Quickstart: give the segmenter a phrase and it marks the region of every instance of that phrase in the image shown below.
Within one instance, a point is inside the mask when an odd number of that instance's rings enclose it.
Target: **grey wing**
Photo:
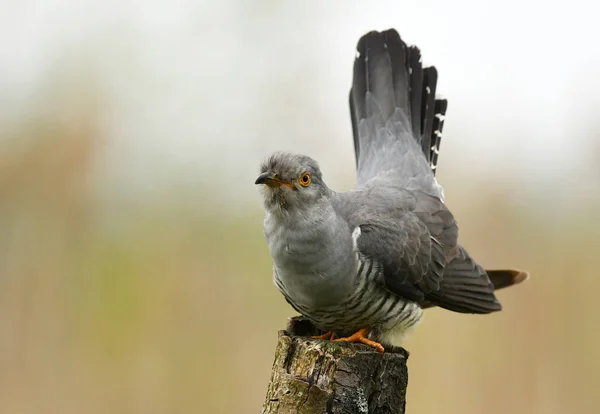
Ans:
[[[452,214],[439,199],[423,193],[412,193],[410,199],[399,200],[394,204],[403,206],[397,209],[388,209],[387,214],[380,214],[377,197],[372,195],[370,199],[364,199],[360,207],[347,211],[350,227],[361,229],[356,241],[357,249],[363,254],[376,260],[383,268],[385,288],[398,295],[426,306],[436,305],[456,312],[473,313],[488,313],[502,309],[494,294],[494,287],[486,273],[457,242],[458,234],[458,227]],[[344,203],[346,210],[357,203],[357,199]]]
[[[416,203],[414,212],[427,227],[433,239],[444,246],[445,263],[439,289],[430,291],[426,295],[426,300],[436,305],[453,311],[465,313],[488,313],[501,310],[501,304],[496,298],[494,293],[495,287],[485,270],[473,260],[465,249],[458,244],[458,226],[452,214],[440,199],[421,193],[416,198]]]
[[[385,286],[392,292],[412,301],[419,302],[425,301],[427,293],[439,290],[443,275],[445,260],[444,247],[431,236],[426,227],[415,215],[411,214],[405,216],[402,220],[382,219],[370,219],[359,225],[360,233],[356,241],[358,249],[362,254],[375,259],[383,268]]]

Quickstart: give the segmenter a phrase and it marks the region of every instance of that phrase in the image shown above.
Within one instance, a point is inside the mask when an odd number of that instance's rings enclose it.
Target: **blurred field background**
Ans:
[[[450,101],[438,176],[460,226],[463,245],[486,267],[516,267],[529,270],[533,276],[525,285],[498,293],[506,310],[487,317],[468,316],[432,309],[405,346],[411,352],[407,413],[598,413],[600,378],[600,313],[596,304],[600,283],[597,265],[600,242],[600,121],[600,49],[593,42],[600,34],[595,22],[598,6],[578,0],[554,5],[539,1],[510,1],[486,5],[476,2],[301,2],[105,1],[28,0],[3,4],[0,21],[0,413],[259,413],[269,377],[277,331],[293,313],[272,284],[269,254],[263,239],[261,200],[253,183],[261,160],[275,150],[303,151],[319,160],[331,187],[344,190],[353,186],[354,166],[347,101],[355,43],[366,30],[396,27],[409,42],[420,45],[427,63],[435,63],[440,72],[440,90]]]

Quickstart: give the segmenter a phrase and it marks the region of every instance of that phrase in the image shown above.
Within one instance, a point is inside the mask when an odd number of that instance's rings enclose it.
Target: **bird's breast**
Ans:
[[[346,226],[337,226],[336,221],[326,220],[299,220],[291,224],[278,222],[273,218],[266,217],[264,230],[273,261],[275,283],[288,300],[306,306],[317,307],[338,301],[346,293],[351,279],[350,275],[356,270],[356,265],[351,236]]]
[[[421,320],[422,310],[417,304],[402,298],[386,289],[383,280],[382,268],[376,261],[360,255],[355,262],[357,267],[354,272],[346,275],[347,280],[351,280],[351,285],[344,295],[336,297],[335,301],[319,302],[309,301],[298,295],[303,289],[293,283],[286,283],[286,278],[278,274],[276,269],[274,275],[275,283],[291,305],[300,313],[312,320],[319,327],[326,330],[351,333],[363,328],[375,329],[379,333],[401,335]],[[387,343],[396,343],[395,339],[391,338]]]

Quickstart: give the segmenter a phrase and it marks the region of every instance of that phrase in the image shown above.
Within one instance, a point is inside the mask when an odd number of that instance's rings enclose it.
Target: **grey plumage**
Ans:
[[[443,202],[443,192],[435,178],[441,134],[448,101],[435,98],[437,75],[435,68],[422,68],[419,49],[404,44],[396,31],[370,32],[359,39],[349,100],[357,166],[357,184],[355,190],[339,193],[327,188],[317,162],[307,156],[276,153],[263,164],[256,184],[264,184],[265,206],[266,212],[264,230],[272,257],[274,282],[290,304],[322,329],[345,335],[366,328],[370,338],[397,346],[408,329],[420,320],[423,307],[438,306],[461,313],[488,313],[500,310],[501,306],[494,294],[494,286],[485,270],[475,262],[458,242],[458,229],[455,219]],[[520,272],[498,271],[494,274],[502,287],[519,282],[525,277]]]

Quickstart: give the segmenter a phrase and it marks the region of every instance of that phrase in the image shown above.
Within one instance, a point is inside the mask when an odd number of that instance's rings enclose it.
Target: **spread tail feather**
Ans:
[[[357,55],[354,66],[353,83],[349,97],[356,161],[358,166],[361,153],[361,135],[359,131],[359,122],[364,119],[371,119],[376,123],[375,127],[384,125],[393,117],[400,117],[405,127],[410,131],[434,173],[437,165],[443,121],[447,107],[447,99],[436,99],[437,71],[434,66],[423,68],[420,50],[415,46],[408,46],[394,29],[381,32],[373,31],[362,36],[357,45]]]
[[[447,106],[447,100],[443,99],[436,99],[433,114],[433,122],[430,145],[430,166],[435,176],[437,166],[441,140]]]

